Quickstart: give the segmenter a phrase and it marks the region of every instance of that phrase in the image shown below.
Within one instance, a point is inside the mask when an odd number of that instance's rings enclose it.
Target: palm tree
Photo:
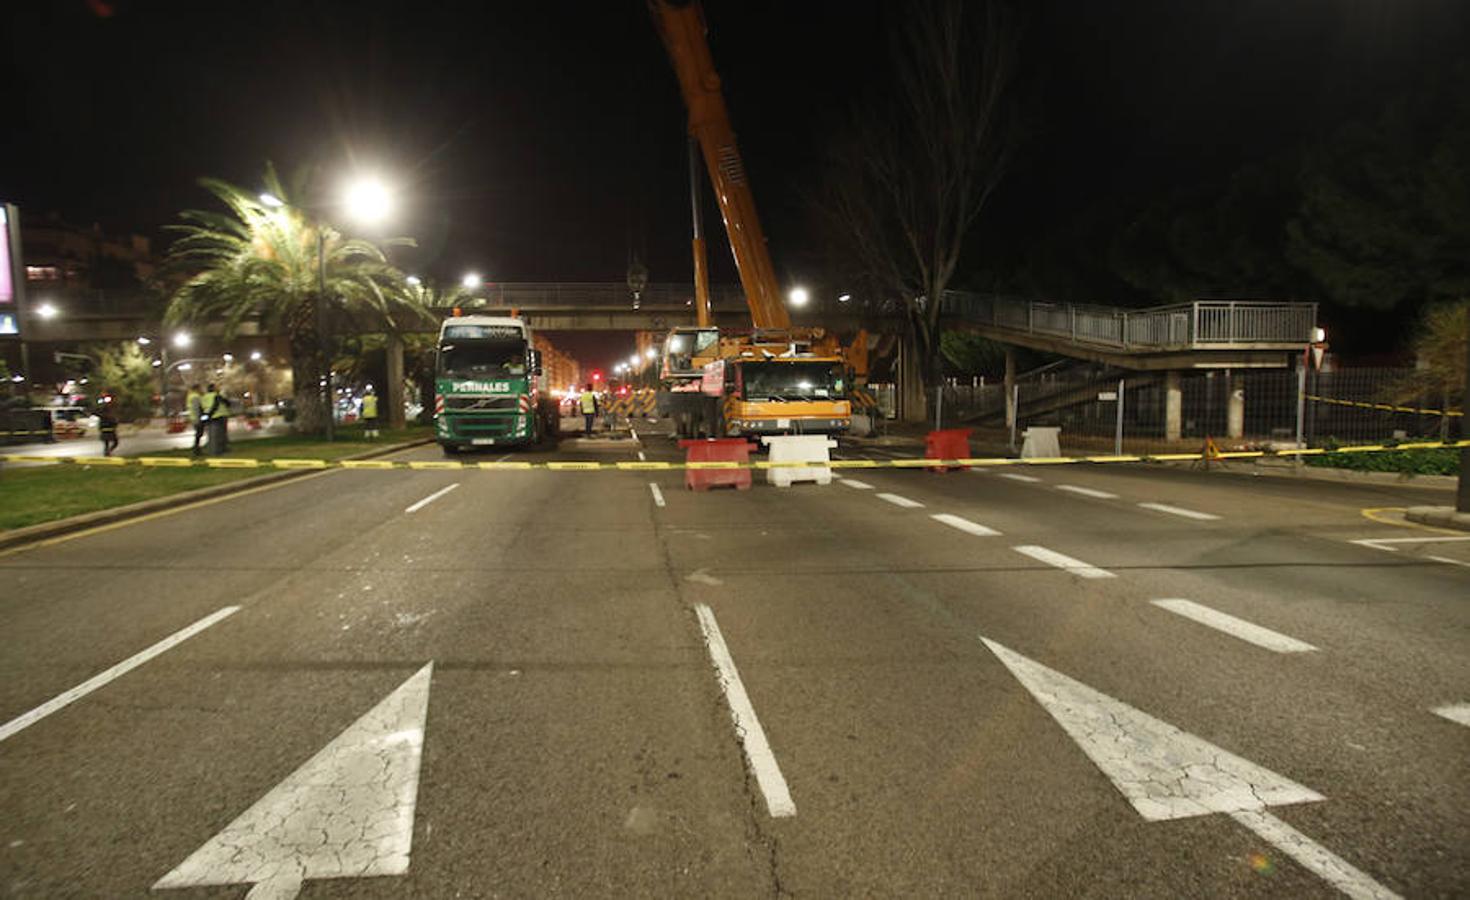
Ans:
[[[304,179],[297,179],[288,192],[270,166],[266,167],[265,186],[270,195],[283,201],[280,206],[268,206],[255,193],[218,179],[204,178],[199,182],[226,206],[229,212],[189,210],[180,214],[185,223],[169,227],[181,235],[170,248],[167,265],[185,278],[173,291],[166,315],[168,323],[206,320],[222,322],[228,339],[248,320],[257,320],[263,332],[284,334],[289,338],[297,430],[312,433],[325,429],[327,411],[320,388],[327,360],[321,349],[317,305],[325,272],[324,309],[342,311],[393,331],[397,318],[412,317],[422,309],[401,272],[386,261],[384,246],[413,246],[411,239],[399,238],[377,243],[347,237],[323,222],[309,220],[290,200],[304,192]]]

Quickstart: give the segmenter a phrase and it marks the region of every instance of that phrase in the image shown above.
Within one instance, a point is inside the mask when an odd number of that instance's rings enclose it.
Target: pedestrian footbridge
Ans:
[[[1173,371],[1193,369],[1289,368],[1294,358],[1313,340],[1317,311],[1316,303],[1222,300],[1198,300],[1190,303],[1140,309],[1053,302],[948,291],[942,313],[946,327],[974,331],[999,342],[1072,357],[1131,371]]]

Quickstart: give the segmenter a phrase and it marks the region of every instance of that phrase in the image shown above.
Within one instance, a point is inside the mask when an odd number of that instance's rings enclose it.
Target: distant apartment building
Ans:
[[[155,273],[157,265],[149,237],[135,234],[111,234],[103,231],[100,225],[80,226],[67,222],[56,212],[46,214],[21,216],[21,238],[26,282],[33,289],[125,289],[138,287]]]

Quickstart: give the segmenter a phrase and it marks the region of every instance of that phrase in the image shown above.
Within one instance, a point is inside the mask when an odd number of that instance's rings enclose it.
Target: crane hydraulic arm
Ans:
[[[780,297],[777,281],[748,181],[705,35],[706,29],[699,2],[676,3],[671,0],[649,0],[649,9],[672,62],[689,115],[689,130],[699,145],[720,209],[755,329],[788,329],[792,323]],[[701,255],[702,236],[696,235],[696,257]],[[703,259],[696,259],[696,271],[703,269]],[[703,307],[708,298],[700,298]]]

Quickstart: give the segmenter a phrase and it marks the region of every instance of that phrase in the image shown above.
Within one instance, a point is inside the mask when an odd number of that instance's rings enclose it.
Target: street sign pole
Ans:
[[[1124,411],[1125,381],[1120,378],[1118,383],[1117,394],[1115,437],[1115,455],[1121,456],[1123,452]]]
[[[1460,440],[1470,440],[1470,306],[1465,310],[1466,320],[1466,363],[1464,393],[1462,399],[1462,415],[1460,419]],[[1470,447],[1461,448],[1459,480],[1456,503],[1456,508],[1459,513],[1470,514]]]

